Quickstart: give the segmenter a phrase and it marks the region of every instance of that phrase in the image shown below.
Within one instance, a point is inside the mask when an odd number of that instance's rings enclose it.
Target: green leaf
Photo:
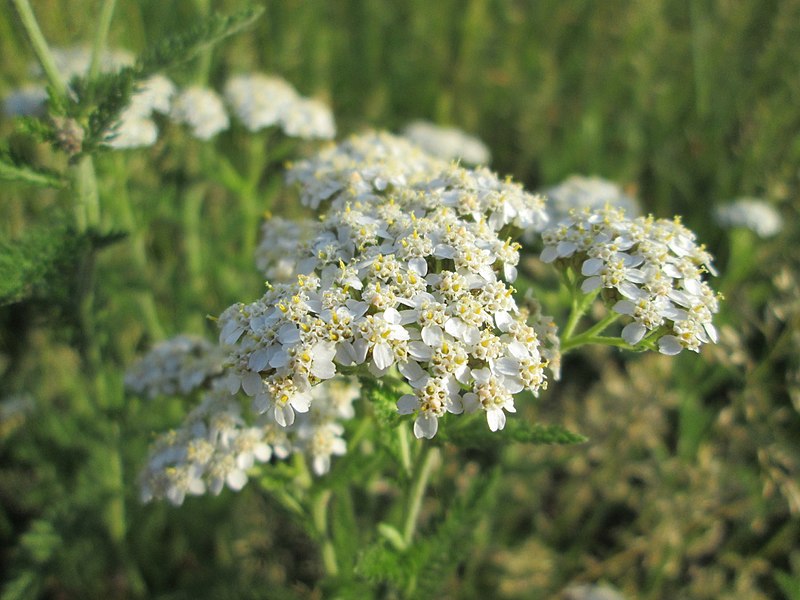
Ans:
[[[0,241],[0,306],[16,303],[30,298],[47,299],[56,304],[66,304],[70,300],[75,270],[81,259],[88,252],[104,247],[124,237],[121,233],[102,234],[90,231],[84,234],[77,234],[62,223],[31,228],[19,239]]]
[[[33,600],[41,597],[41,583],[43,579],[34,571],[26,570],[21,573],[6,583],[3,588],[0,600]]]
[[[83,79],[74,81],[73,86],[84,107],[79,112],[89,111],[87,128],[82,149],[82,153],[90,153],[99,149],[102,144],[113,134],[113,126],[118,123],[119,117],[129,104],[135,90],[136,83],[144,77],[135,68],[126,67],[114,73],[102,74],[97,79],[90,81]]]
[[[423,599],[441,597],[443,588],[448,580],[470,553],[477,523],[491,513],[491,507],[495,504],[501,472],[498,467],[488,473],[473,477],[469,486],[456,500],[449,505],[443,520],[432,534],[423,538],[408,551],[414,571],[411,598]]]
[[[785,595],[788,600],[800,600],[800,577],[794,576],[788,573],[781,571],[775,571],[775,578],[781,590]]]
[[[408,568],[408,562],[405,555],[397,550],[383,539],[366,548],[360,557],[355,567],[356,574],[373,583],[388,583],[398,588],[402,587],[407,580]]]
[[[402,421],[402,416],[398,414],[396,402],[400,395],[398,388],[400,384],[399,380],[389,377],[384,377],[380,379],[364,377],[361,381],[362,388],[364,396],[370,404],[376,418],[380,425],[388,429],[396,427]]]
[[[57,172],[50,170],[31,166],[24,163],[5,149],[0,149],[0,180],[21,182],[36,186],[43,187],[61,188],[66,185],[66,181]]]
[[[475,419],[462,424],[456,425],[453,420],[448,419],[448,424],[453,426],[440,427],[437,438],[460,447],[478,449],[496,447],[502,444],[513,443],[551,444],[567,445],[586,442],[588,438],[580,434],[571,431],[559,425],[530,424],[520,419],[512,419],[508,420],[504,429],[496,432],[490,431],[484,419]]]
[[[149,51],[140,57],[136,67],[143,78],[191,59],[203,50],[236,33],[253,23],[264,11],[263,6],[254,6],[226,16],[217,14],[212,15],[185,32],[169,37],[158,43]]]

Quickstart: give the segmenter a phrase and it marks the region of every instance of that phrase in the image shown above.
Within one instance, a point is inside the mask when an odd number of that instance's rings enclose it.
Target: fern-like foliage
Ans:
[[[496,467],[488,475],[474,478],[469,487],[465,490],[448,506],[443,518],[432,531],[403,552],[384,539],[372,544],[363,551],[356,566],[356,574],[374,584],[383,585],[407,598],[424,599],[441,597],[442,588],[469,554],[477,523],[488,514],[495,501],[500,473]]]
[[[196,56],[199,52],[240,31],[254,22],[264,11],[263,6],[252,6],[230,15],[213,15],[198,23],[187,31],[167,38],[157,44],[151,49],[140,57],[135,68],[143,78],[186,61]]]
[[[66,181],[58,172],[48,169],[34,166],[27,164],[19,157],[15,155],[9,150],[0,147],[0,180],[5,181],[20,182],[38,187],[53,188],[62,188],[66,185]]]
[[[512,443],[551,444],[565,445],[582,443],[587,441],[586,437],[578,433],[573,432],[559,425],[548,425],[539,423],[531,424],[521,419],[509,419],[504,429],[494,432],[489,430],[484,419],[471,419],[467,422],[463,419],[457,424],[452,420],[447,424],[452,426],[441,427],[435,439],[448,442],[463,448],[482,449],[496,448],[500,445]]]
[[[0,307],[30,299],[46,300],[56,305],[68,305],[72,296],[72,277],[78,264],[88,253],[102,248],[122,239],[126,234],[118,233],[103,235],[93,232],[78,234],[62,224],[34,227],[16,240],[0,240]]]

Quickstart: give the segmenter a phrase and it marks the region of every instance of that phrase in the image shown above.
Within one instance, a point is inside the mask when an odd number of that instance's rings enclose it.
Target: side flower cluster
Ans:
[[[185,394],[204,387],[201,404],[191,412],[180,427],[159,436],[151,449],[147,464],[140,477],[140,491],[143,502],[164,497],[177,506],[182,503],[186,495],[219,494],[225,486],[237,492],[248,482],[248,473],[254,465],[299,454],[304,456],[317,476],[329,472],[332,457],[344,455],[347,449],[343,423],[356,415],[353,403],[360,395],[359,385],[342,376],[312,390],[313,410],[299,416],[292,426],[285,428],[264,417],[254,419],[242,409],[241,399],[230,392],[223,368],[223,350],[199,338],[180,336],[160,344],[126,372],[126,387],[132,392],[149,396]]]
[[[213,89],[201,86],[190,86],[179,91],[168,78],[159,75],[150,78],[139,84],[130,104],[107,133],[105,143],[113,149],[129,149],[150,146],[156,142],[159,131],[153,116],[155,112],[165,115],[175,123],[186,125],[193,136],[202,140],[208,140],[230,127],[229,108],[251,133],[271,126],[280,127],[286,136],[303,139],[333,139],[336,131],[334,118],[330,108],[321,101],[301,96],[289,83],[278,77],[254,73],[231,77],[224,87],[224,98]],[[40,115],[44,113],[47,99],[46,87],[42,84],[26,84],[3,98],[3,112],[9,116]],[[60,71],[68,78],[87,75],[91,59],[90,49],[79,47],[54,50],[54,57]],[[124,51],[113,50],[105,52],[100,61],[100,72],[112,72],[134,63],[134,56]],[[41,77],[41,71],[31,68],[32,76]]]
[[[127,369],[124,382],[126,389],[134,393],[147,396],[152,399],[158,396],[185,395],[201,387],[209,380],[221,374],[224,353],[222,349],[199,337],[186,335],[179,335],[158,344],[143,357]]]
[[[623,210],[630,216],[638,216],[641,212],[638,202],[623,191],[616,183],[594,176],[571,175],[558,185],[548,188],[544,192],[548,199],[547,209],[553,223],[557,223],[569,217],[572,210],[580,210],[587,208],[594,210],[601,209],[608,205]]]
[[[490,149],[479,139],[466,133],[458,128],[439,126],[426,121],[415,121],[408,124],[403,130],[402,135],[433,156],[448,160],[458,160],[468,165],[487,165],[491,159]]]
[[[303,97],[284,79],[259,73],[234,76],[227,81],[224,91],[225,100],[236,116],[249,131],[254,132],[273,126],[280,126],[286,135],[306,139],[332,139],[336,132],[333,116],[328,106],[316,99]]]
[[[347,453],[342,422],[352,418],[355,414],[353,403],[360,393],[357,384],[341,379],[314,390],[314,409],[286,429],[263,417],[251,425],[242,413],[240,401],[217,380],[196,409],[191,412],[180,428],[161,435],[154,444],[146,467],[140,476],[140,496],[146,502],[156,498],[165,498],[175,505],[181,505],[186,495],[219,494],[224,487],[239,492],[248,481],[248,472],[257,464],[286,458],[295,453],[306,456],[315,475],[323,475],[329,471],[332,457]]]
[[[651,216],[628,219],[621,209],[607,207],[600,210],[571,211],[570,218],[542,233],[544,247],[540,259],[561,268],[572,267],[583,276],[581,289],[585,294],[600,291],[613,311],[632,318],[622,331],[622,337],[628,344],[635,345],[651,334],[657,340],[660,353],[673,355],[687,349],[697,352],[702,344],[717,341],[717,333],[711,319],[718,310],[718,297],[704,279],[706,273],[716,274],[710,254],[701,246],[696,246],[694,234],[678,220],[655,219]]]
[[[397,402],[400,413],[416,415],[414,430],[417,437],[434,437],[440,419],[446,412],[484,411],[491,430],[503,428],[507,412],[515,412],[513,395],[526,389],[536,393],[546,384],[543,342],[512,297],[519,246],[499,232],[546,223],[542,198],[524,192],[521,187],[484,170],[473,171],[432,159],[404,140],[389,135],[368,133],[351,139],[295,166],[288,179],[301,182],[301,194],[308,205],[328,204],[315,237],[299,246],[298,275],[292,283],[277,284],[256,302],[231,306],[220,318],[222,344],[231,347],[229,361],[231,394],[240,388],[252,398],[255,409],[284,428],[292,425],[297,417],[313,408],[313,388],[345,368],[363,367],[379,377],[396,368],[411,390]]]
[[[746,197],[737,199],[725,204],[721,204],[716,207],[713,214],[717,224],[726,229],[739,228],[749,229],[762,238],[768,238],[776,235],[782,230],[782,217],[775,207],[762,199]]]

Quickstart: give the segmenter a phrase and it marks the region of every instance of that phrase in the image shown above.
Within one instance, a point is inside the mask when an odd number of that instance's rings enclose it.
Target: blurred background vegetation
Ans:
[[[574,582],[607,582],[628,598],[800,598],[800,251],[797,244],[800,170],[800,0],[673,0],[582,2],[475,0],[342,1],[284,0],[264,3],[266,12],[253,27],[168,75],[181,84],[204,80],[218,88],[232,72],[256,70],[282,75],[306,95],[321,97],[333,106],[341,136],[368,127],[395,129],[418,117],[461,128],[482,138],[493,149],[493,168],[535,189],[556,183],[575,172],[618,181],[659,218],[680,214],[717,257],[726,301],[719,319],[723,341],[700,356],[660,357],[626,356],[604,348],[567,359],[562,380],[519,416],[564,424],[591,437],[584,446],[557,448],[520,446],[501,453],[466,457],[469,465],[501,464],[505,470],[495,506],[475,521],[472,546],[442,594],[455,598],[555,598]],[[0,567],[5,598],[321,598],[319,560],[304,533],[258,490],[191,500],[182,508],[138,504],[135,480],[152,433],[178,423],[188,407],[178,399],[152,404],[122,393],[122,369],[158,339],[187,331],[214,335],[205,317],[258,294],[262,284],[240,246],[241,228],[258,226],[230,216],[226,189],[204,180],[200,144],[171,139],[149,150],[99,157],[101,195],[109,207],[105,233],[136,232],[98,254],[96,311],[103,360],[100,378],[82,373],[68,302],[78,248],[61,244],[46,269],[32,266],[25,295],[0,307]],[[118,0],[108,44],[137,52],[212,10],[236,11],[242,2]],[[13,184],[0,188],[0,245],[5,259],[24,261],[33,230],[52,240],[65,205],[64,194]],[[710,220],[713,205],[740,196],[759,196],[780,209],[786,224],[780,236],[766,242],[744,232],[727,235]],[[32,3],[46,37],[56,47],[92,40],[99,1],[39,0]],[[0,11],[0,97],[28,81],[33,55],[8,3]],[[0,133],[16,151],[45,163],[61,160],[19,136],[11,119],[2,119]],[[113,198],[126,194],[136,215],[115,214]],[[217,146],[235,159],[240,150],[233,137]]]

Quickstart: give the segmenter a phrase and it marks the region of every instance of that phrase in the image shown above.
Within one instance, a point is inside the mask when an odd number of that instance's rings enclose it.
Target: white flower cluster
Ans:
[[[267,127],[280,126],[286,135],[305,139],[332,139],[336,132],[333,116],[328,106],[317,100],[303,97],[284,79],[259,73],[234,76],[227,81],[224,91],[225,100],[238,118],[249,131],[255,132]]]
[[[287,81],[277,77],[255,73],[231,77],[224,87],[225,103],[215,90],[201,86],[190,86],[178,92],[172,82],[163,76],[154,76],[141,83],[130,104],[107,134],[107,145],[118,150],[149,146],[155,143],[159,133],[157,125],[151,117],[156,112],[167,115],[177,123],[187,125],[195,138],[209,140],[229,127],[230,121],[225,102],[249,131],[254,132],[269,126],[280,126],[287,136],[305,139],[332,139],[336,132],[334,117],[329,107],[318,100],[301,96]],[[39,115],[44,112],[47,95],[44,85],[28,84],[10,93],[3,99],[3,112],[9,116]],[[79,47],[54,51],[55,62],[61,72],[68,78],[87,75],[92,54],[88,48]],[[102,72],[110,72],[134,63],[134,57],[129,52],[111,49],[102,56],[100,68]],[[37,77],[41,76],[41,70],[31,68],[32,73]]]
[[[239,400],[221,385],[219,378],[206,393],[203,401],[187,418],[180,428],[161,435],[153,447],[146,467],[140,478],[140,495],[144,502],[157,498],[165,498],[175,505],[181,505],[187,495],[200,495],[209,491],[216,495],[226,486],[237,492],[248,482],[248,472],[255,464],[268,462],[273,458],[284,459],[293,453],[301,453],[307,457],[315,474],[322,475],[330,471],[331,457],[346,454],[346,444],[342,436],[344,428],[340,422],[354,417],[353,401],[361,393],[356,385],[341,379],[314,390],[314,409],[296,421],[293,427],[284,428],[264,419],[250,426],[243,416]]]
[[[208,140],[229,127],[229,119],[221,98],[216,92],[209,88],[195,85],[184,89],[178,94],[174,100],[169,114],[176,122],[188,125],[194,137],[203,140]]]
[[[416,413],[415,436],[432,438],[444,413],[483,410],[492,431],[505,426],[505,412],[515,412],[513,395],[527,388],[535,393],[545,385],[543,343],[516,304],[508,284],[515,279],[519,245],[499,236],[501,230],[526,228],[547,222],[542,199],[484,169],[473,171],[430,158],[408,142],[387,134],[370,133],[352,138],[294,166],[288,179],[301,182],[304,202],[316,206],[324,200],[330,202],[315,237],[300,246],[296,281],[275,286],[256,302],[231,306],[220,318],[222,345],[230,346],[231,394],[241,387],[253,400],[254,408],[285,428],[312,407],[312,387],[335,376],[339,368],[363,365],[377,377],[396,367],[412,391],[397,402],[401,414]]]
[[[176,92],[176,88],[172,81],[161,75],[156,75],[147,79],[138,85],[129,105],[120,116],[118,123],[112,127],[108,137],[107,145],[116,149],[126,149],[150,146],[155,143],[158,135],[158,128],[152,117],[154,113],[169,114],[171,101]]]
[[[318,223],[310,219],[295,221],[280,217],[271,217],[264,221],[262,228],[262,239],[255,251],[255,265],[270,283],[287,283],[294,280],[298,272],[297,265],[301,245],[313,238],[318,230]]]
[[[588,208],[592,210],[602,208],[607,205],[624,210],[626,214],[638,217],[641,211],[637,201],[626,194],[617,184],[599,177],[589,177],[578,175],[572,175],[556,186],[547,189],[544,193],[549,201],[547,207],[552,222],[556,223],[568,217],[573,209],[579,209]]]
[[[221,374],[225,354],[222,350],[202,338],[186,335],[180,335],[158,344],[141,359],[127,370],[124,383],[127,390],[152,398],[161,395],[185,395],[202,386],[210,379]]]
[[[491,159],[490,149],[479,139],[466,133],[458,128],[439,126],[426,121],[414,121],[406,126],[403,130],[402,135],[433,156],[447,160],[457,160],[469,165],[488,165]]]
[[[701,343],[716,342],[717,334],[711,318],[718,310],[718,297],[703,279],[705,272],[715,274],[710,254],[702,247],[695,244],[695,235],[677,220],[655,219],[651,216],[628,219],[621,209],[607,207],[600,210],[573,210],[569,219],[542,233],[544,248],[540,256],[545,263],[555,262],[561,268],[572,266],[584,276],[581,288],[585,294],[601,290],[615,312],[633,318],[622,330],[622,337],[628,344],[636,345],[650,332],[656,332],[660,353],[677,354],[685,348],[698,352]]]
[[[742,198],[716,207],[714,214],[716,222],[724,228],[745,228],[752,231],[762,238],[767,238],[778,234],[782,228],[781,216],[776,209],[765,201],[755,198]]]

